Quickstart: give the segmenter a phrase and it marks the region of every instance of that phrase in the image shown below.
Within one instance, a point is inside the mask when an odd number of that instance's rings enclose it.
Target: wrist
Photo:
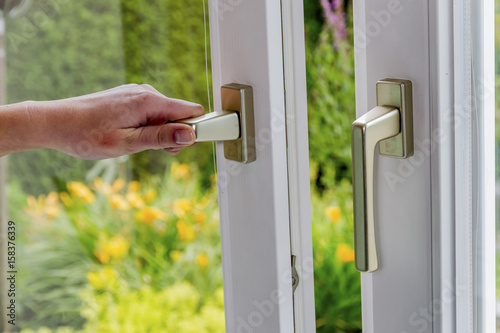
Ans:
[[[47,144],[43,134],[43,128],[46,128],[47,121],[45,113],[42,106],[42,102],[27,101],[25,102],[0,106],[0,156],[6,155],[10,153],[27,150],[43,148],[48,148]]]

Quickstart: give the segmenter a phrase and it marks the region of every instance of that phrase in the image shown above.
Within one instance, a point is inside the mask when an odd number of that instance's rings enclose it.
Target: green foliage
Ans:
[[[316,46],[320,34],[323,29],[324,19],[323,11],[321,6],[320,1],[312,1],[304,0],[304,13],[305,33],[307,37],[307,46],[313,50]]]
[[[169,172],[160,178],[152,178],[146,183],[131,182],[126,184],[121,178],[110,184],[96,178],[90,187],[80,182],[71,182],[66,185],[68,192],[50,193],[37,198],[30,196],[22,201],[16,185],[9,187],[9,191],[16,200],[16,218],[21,236],[18,241],[20,270],[18,302],[23,306],[19,311],[19,324],[21,328],[57,327],[68,326],[88,332],[111,332],[114,326],[130,329],[130,311],[151,301],[151,309],[158,305],[157,311],[164,311],[166,316],[178,317],[179,326],[187,316],[195,315],[201,318],[193,321],[193,330],[207,324],[204,332],[216,332],[223,324],[223,307],[217,296],[222,285],[220,242],[215,186],[208,191],[201,188],[193,173],[197,174],[197,170],[181,164],[174,164]],[[193,295],[179,301],[187,304],[169,312],[160,304],[166,293],[174,295],[179,288]],[[152,313],[151,332],[161,332],[158,325],[166,325],[157,314]],[[140,319],[132,332],[143,332]],[[163,327],[174,329],[175,321]],[[138,304],[127,304],[134,299]]]
[[[70,97],[94,92],[115,86],[124,82],[124,66],[122,48],[119,5],[116,1],[98,2],[88,0],[75,2],[48,0],[34,2],[29,12],[23,18],[7,20],[7,53],[8,99],[10,103],[28,100],[46,100]]]
[[[206,77],[205,61],[210,64],[210,52],[207,52],[207,60],[205,60],[205,47],[203,9],[202,2],[198,0],[175,1],[167,0],[158,1],[132,0],[121,0],[123,39],[123,48],[125,55],[127,82],[138,83],[148,83],[164,94],[171,97],[189,100],[203,105],[208,109],[207,79],[211,83],[211,73]],[[157,162],[163,158],[163,152],[148,151],[132,156],[132,167],[135,179],[140,179],[152,173],[157,175],[165,164]],[[202,181],[207,184],[213,162],[213,151],[210,144],[206,143],[182,153],[179,157],[179,161],[188,162],[196,161],[203,173]],[[207,35],[207,51],[210,46]]]
[[[224,332],[224,314],[222,289],[217,290],[213,299],[200,306],[200,297],[197,290],[191,285],[187,283],[178,283],[158,292],[148,287],[143,287],[136,291],[131,291],[126,289],[103,293],[96,296],[92,290],[88,289],[82,292],[83,303],[82,314],[86,317],[87,321],[82,333],[100,332],[105,333],[126,332],[135,333],[149,332],[153,333],[168,332],[207,333],[217,333]]]
[[[315,294],[317,325],[317,332],[361,332],[361,288],[360,275],[354,267],[353,236],[353,224],[352,187],[349,181],[343,181],[339,186],[330,189],[321,196],[313,191],[312,197],[313,243],[314,250]]]
[[[149,287],[144,287],[134,291],[123,286],[112,292],[106,292],[96,295],[90,287],[79,292],[84,302],[80,312],[87,320],[85,326],[80,330],[75,330],[70,327],[63,327],[52,330],[46,327],[42,328],[37,331],[26,329],[21,333],[113,333],[117,332],[140,333],[146,332],[153,333],[173,332],[198,333],[219,333],[224,331],[223,293],[221,289],[217,290],[212,300],[200,306],[200,297],[196,289],[188,283],[178,283],[157,293]]]
[[[351,124],[355,119],[355,97],[353,48],[342,43],[338,51],[333,49],[331,35],[328,30],[323,30],[319,37],[318,45],[312,50],[306,48],[306,55],[308,87],[308,111],[310,159],[316,166],[313,182],[320,192],[336,185],[341,179],[351,179],[352,172],[351,167],[350,133]]]

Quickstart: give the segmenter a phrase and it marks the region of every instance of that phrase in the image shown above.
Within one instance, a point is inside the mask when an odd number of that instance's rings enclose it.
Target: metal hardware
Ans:
[[[256,160],[255,139],[255,134],[252,87],[239,84],[230,84],[222,86],[221,91],[222,107],[223,111],[218,111],[194,118],[179,120],[175,122],[186,124],[192,127],[196,135],[196,142],[213,141],[224,141],[224,155],[226,159],[232,160],[244,163],[249,163]]]
[[[412,91],[411,82],[407,80],[385,79],[377,83],[377,106],[361,117],[354,121],[351,131],[353,167],[354,224],[355,244],[355,263],[357,271],[366,272],[372,272],[378,270],[378,262],[376,244],[374,214],[374,170],[375,150],[378,143],[381,154],[394,157],[406,158],[413,155],[413,127],[412,104]]]
[[[240,136],[237,140],[224,142],[224,158],[244,163],[249,163],[256,160],[255,137],[254,112],[253,101],[253,91],[251,86],[236,84],[235,83],[222,86],[221,91],[222,109],[225,110],[238,112],[240,121]]]
[[[407,80],[389,79],[379,80],[376,86],[377,94],[377,105],[382,106],[391,106],[399,109],[401,120],[401,132],[394,137],[383,140],[379,143],[379,151],[381,155],[405,158],[412,156],[414,152],[413,131],[413,119],[412,96],[412,86],[411,81]]]
[[[195,133],[196,137],[196,142],[216,141],[237,140],[240,136],[240,123],[238,117],[238,113],[233,111],[215,111],[217,112],[208,113],[199,117],[180,120],[177,122],[192,126]]]
[[[292,271],[292,292],[296,292],[295,291],[298,286],[300,280],[295,266],[296,262],[296,257],[297,256],[293,255],[291,257],[291,261],[292,267],[291,265]]]

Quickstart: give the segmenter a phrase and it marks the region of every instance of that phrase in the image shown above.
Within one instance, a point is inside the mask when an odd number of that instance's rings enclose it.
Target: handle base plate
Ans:
[[[400,110],[401,124],[401,131],[397,136],[380,141],[379,146],[379,151],[381,155],[403,158],[412,157],[414,152],[413,131],[412,84],[410,80],[393,79],[387,78],[377,82],[376,88],[377,94],[377,106],[389,106],[398,108]]]
[[[256,160],[255,137],[253,94],[252,87],[245,85],[232,83],[221,87],[221,94],[222,110],[235,111],[239,113],[240,125],[240,136],[237,140],[227,141],[224,142],[224,155],[226,159],[232,160],[243,163],[250,163]]]

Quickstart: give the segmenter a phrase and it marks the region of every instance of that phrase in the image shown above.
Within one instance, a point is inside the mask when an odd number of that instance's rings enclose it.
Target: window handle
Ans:
[[[377,106],[353,122],[351,130],[353,169],[354,224],[355,258],[356,269],[361,272],[375,272],[378,268],[378,262],[375,231],[374,196],[374,172],[376,147],[378,143],[380,154],[394,157],[405,158],[413,155],[413,127],[412,104],[412,89],[411,82],[407,80],[385,79],[378,82],[376,87],[377,93]]]
[[[195,142],[218,141],[224,141],[235,140],[240,137],[240,123],[238,113],[235,111],[216,111],[194,118],[190,118],[177,121],[176,122],[188,125],[194,130],[196,138]]]
[[[256,160],[255,137],[254,112],[253,103],[253,91],[251,86],[233,83],[225,85],[221,87],[221,103],[223,111],[217,111],[209,113],[199,117],[179,120],[175,122],[185,124],[192,127],[196,136],[196,142],[213,141],[224,141],[224,157],[228,159],[244,163],[250,163]]]

